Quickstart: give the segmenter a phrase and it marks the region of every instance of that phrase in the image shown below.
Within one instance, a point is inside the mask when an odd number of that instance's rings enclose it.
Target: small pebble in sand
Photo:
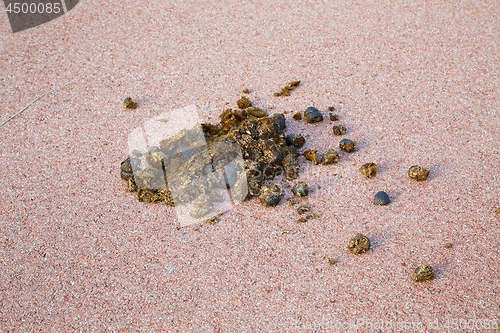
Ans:
[[[339,162],[339,157],[336,151],[332,149],[327,149],[323,155],[321,160],[321,164],[323,165],[327,165],[337,163]]]
[[[496,207],[493,211],[495,213],[500,213],[500,207]]]
[[[280,186],[276,184],[270,183],[272,184],[266,184],[261,187],[261,193],[259,197],[261,202],[262,203],[267,206],[277,206],[281,199],[283,194]]]
[[[415,180],[420,181],[426,180],[429,174],[429,170],[424,167],[418,165],[414,165],[409,168],[408,173],[409,177]]]
[[[349,139],[342,139],[339,143],[339,148],[344,151],[349,153],[354,151],[355,149],[356,143],[353,141]]]
[[[136,101],[135,103],[131,97],[126,97],[124,101],[124,108],[129,109],[136,109],[138,105],[137,105]]]
[[[334,265],[335,263],[335,262],[334,258],[330,257],[327,258],[327,259],[330,265]]]
[[[303,182],[299,182],[295,184],[292,189],[293,194],[299,197],[303,197],[308,195],[309,193],[309,189],[307,183]]]
[[[418,282],[429,280],[431,280],[435,278],[435,273],[433,267],[429,265],[421,265],[416,268],[413,274],[414,280]]]
[[[339,136],[344,135],[346,132],[346,127],[343,125],[336,125],[332,127],[333,131],[333,134]]]
[[[448,243],[445,244],[444,247],[450,249],[448,248],[452,248],[453,244],[448,242]]]
[[[359,170],[361,174],[367,178],[371,178],[371,177],[375,176],[378,171],[378,168],[376,164],[374,163],[366,163],[361,166]]]
[[[308,107],[304,113],[304,122],[309,123],[314,123],[323,121],[323,117],[322,113],[315,107],[312,106]]]
[[[308,160],[312,162],[313,162],[314,165],[317,165],[319,162],[317,154],[317,150],[306,150],[305,152],[304,150],[303,156]]]
[[[329,117],[331,121],[336,121],[340,118],[339,117],[337,114],[329,113]]]
[[[347,247],[348,251],[356,255],[364,253],[368,251],[370,247],[370,243],[369,239],[365,236],[359,233],[357,233],[355,237],[352,238],[349,242]]]
[[[374,205],[382,205],[380,206],[386,205],[390,203],[390,199],[387,193],[383,191],[380,191],[375,195],[374,200]]]

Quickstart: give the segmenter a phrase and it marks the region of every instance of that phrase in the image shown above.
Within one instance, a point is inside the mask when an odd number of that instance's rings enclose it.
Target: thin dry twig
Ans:
[[[70,83],[66,83],[65,85],[58,87],[55,88],[39,96],[26,105],[25,107],[15,114],[10,117],[5,121],[0,124],[0,127],[4,126],[6,124],[14,118],[22,113],[28,109],[29,107],[40,99],[51,93],[55,92],[65,87],[71,83],[70,81]]]

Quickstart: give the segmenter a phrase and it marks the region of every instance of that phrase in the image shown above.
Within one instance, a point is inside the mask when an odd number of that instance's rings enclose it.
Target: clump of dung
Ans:
[[[349,242],[347,247],[348,251],[356,255],[364,253],[368,251],[370,247],[370,240],[365,236],[359,233],[357,233],[355,237],[352,238]]]
[[[327,149],[323,155],[321,159],[321,164],[324,165],[332,164],[337,163],[339,162],[339,158],[338,154],[335,150],[331,149]]]
[[[220,123],[195,125],[193,128],[181,130],[178,134],[162,141],[156,146],[139,156],[131,156],[121,163],[121,177],[125,180],[130,191],[136,192],[139,200],[145,202],[163,202],[172,206],[179,204],[193,204],[194,208],[189,214],[197,219],[212,212],[214,203],[225,201],[220,192],[230,188],[233,199],[240,201],[259,196],[266,205],[271,206],[279,203],[276,186],[267,184],[279,175],[289,180],[298,178],[300,169],[295,146],[301,146],[304,140],[302,136],[297,136],[291,141],[292,145],[287,147],[285,132],[286,125],[284,115],[280,113],[270,116],[261,109],[251,106],[251,102],[245,97],[241,97],[236,104],[242,108],[225,110],[219,115]]]
[[[375,176],[378,171],[378,168],[376,164],[374,163],[366,163],[361,166],[359,170],[361,174],[367,178],[370,178]]]
[[[308,196],[309,192],[309,189],[307,183],[303,182],[299,182],[295,184],[292,189],[293,194],[299,197],[303,197]]]
[[[323,117],[322,113],[315,107],[311,106],[307,108],[304,113],[304,122],[309,123],[315,123],[323,121]]]
[[[343,125],[336,125],[332,127],[333,133],[335,135],[340,136],[345,134],[346,132],[346,127]]]
[[[278,96],[290,96],[290,91],[294,90],[300,83],[302,81],[298,80],[295,80],[297,81],[292,81],[288,83],[285,87],[282,88],[280,92],[276,92],[275,91],[274,96],[280,97]]]
[[[136,109],[138,105],[137,105],[136,101],[135,103],[131,97],[126,97],[123,104],[125,109]]]
[[[252,106],[252,104],[250,100],[245,96],[242,96],[236,103],[238,108],[243,109],[245,109]]]
[[[408,173],[409,177],[413,179],[418,181],[422,181],[426,180],[429,174],[429,170],[424,167],[418,165],[414,165],[409,168]]]
[[[267,206],[273,207],[278,205],[283,195],[282,189],[279,185],[272,183],[270,184],[266,184],[261,187],[261,193],[259,197],[259,198],[261,202],[262,203]]]
[[[356,143],[353,141],[349,139],[343,139],[339,142],[339,146],[340,150],[347,152],[354,152],[355,150]]]
[[[413,276],[415,281],[419,282],[429,280],[431,280],[435,278],[435,273],[433,267],[429,265],[422,265],[417,267],[414,271]]]
[[[309,149],[304,151],[303,155],[307,160],[311,161],[315,165],[319,164],[319,158],[318,160],[317,150],[316,150]]]

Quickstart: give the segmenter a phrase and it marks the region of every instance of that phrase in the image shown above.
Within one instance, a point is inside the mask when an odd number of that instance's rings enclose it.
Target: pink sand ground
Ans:
[[[392,323],[394,331],[460,332],[469,328],[488,333],[500,316],[500,215],[491,211],[500,204],[500,51],[499,2],[466,0],[456,4],[444,1],[284,1],[273,4],[264,1],[168,2],[111,1],[83,1],[67,14],[39,27],[13,34],[4,11],[0,16],[0,122],[8,118],[36,97],[66,82],[70,85],[42,99],[0,129],[1,202],[0,219],[0,332],[138,331],[199,332],[390,332],[368,324]],[[127,155],[127,134],[145,120],[173,108],[196,104],[203,119],[214,121],[227,102],[232,106],[243,88],[250,88],[252,102],[272,113],[335,105],[350,138],[358,142],[358,151],[350,155],[342,154],[339,165],[312,167],[305,163],[301,177],[315,190],[307,200],[322,218],[297,225],[297,213],[284,202],[275,209],[265,209],[255,199],[223,215],[218,224],[178,228],[172,207],[139,203],[119,177],[119,164]],[[314,126],[292,121],[288,112],[288,131],[311,134],[305,148],[336,148],[339,138],[332,135],[330,120]],[[372,250],[357,257],[344,250],[349,239],[359,231],[372,239]],[[411,271],[421,263],[433,264],[438,275],[433,282],[414,283]],[[432,175],[423,184],[410,180],[405,173],[413,163],[429,167]],[[365,162],[377,162],[381,172],[372,180],[364,180],[357,170]],[[290,97],[278,98],[272,94],[293,78],[303,81]],[[394,201],[386,208],[372,205],[373,194],[385,189]],[[122,100],[129,95],[140,102],[135,112],[122,109]],[[337,263],[331,267],[325,257],[334,257]]]

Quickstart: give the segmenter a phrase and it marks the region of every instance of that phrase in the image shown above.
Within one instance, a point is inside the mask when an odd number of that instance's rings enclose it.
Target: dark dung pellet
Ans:
[[[133,171],[131,163],[130,157],[121,162],[121,171],[128,173],[132,173]]]
[[[424,167],[418,165],[414,165],[409,168],[408,173],[409,177],[413,179],[418,181],[422,181],[426,180],[429,174],[429,170]]]
[[[139,189],[138,188],[133,177],[127,180],[127,187],[130,192],[135,192]]]
[[[321,160],[321,164],[324,165],[332,164],[340,162],[339,161],[339,157],[336,151],[332,149],[327,149],[323,155]]]
[[[311,106],[309,107],[308,107],[304,113],[304,122],[309,123],[314,123],[323,121],[323,117],[322,113],[316,108]]]
[[[429,280],[431,280],[435,278],[435,273],[433,267],[429,265],[422,265],[417,267],[414,271],[413,276],[415,281],[419,282]]]
[[[333,133],[333,134],[339,136],[344,135],[346,132],[346,127],[343,125],[336,125],[332,127]]]
[[[157,191],[149,189],[143,188],[139,188],[137,192],[138,197],[139,201],[147,203],[151,203],[160,201],[160,197],[157,195]]]
[[[301,148],[305,143],[305,139],[303,135],[299,134],[288,134],[286,137],[286,143],[288,146],[292,146],[296,148]]]
[[[387,193],[383,191],[380,191],[375,195],[374,200],[374,205],[386,205],[390,203],[390,199]]]
[[[309,213],[311,211],[310,206],[306,205],[301,205],[301,206],[297,208],[297,212],[302,215],[302,214],[307,213]]]
[[[312,162],[313,162],[314,165],[317,165],[319,162],[317,154],[317,150],[313,150],[309,149],[309,150],[304,151],[303,156],[308,160]]]
[[[134,174],[132,173],[126,172],[122,170],[121,173],[121,177],[123,180],[127,180],[128,181],[129,179],[133,179],[134,178]]]
[[[344,151],[349,153],[355,151],[355,149],[356,143],[353,141],[349,139],[342,139],[339,143],[339,148]]]
[[[243,109],[245,109],[252,106],[252,104],[250,100],[245,96],[242,96],[236,103],[238,108]]]
[[[298,112],[294,114],[293,117],[294,120],[298,120],[298,121],[302,120],[302,113],[300,112]]]
[[[368,251],[370,247],[370,240],[365,236],[359,233],[357,233],[355,237],[352,238],[349,242],[347,247],[348,251],[356,255],[364,253]]]
[[[260,190],[260,194],[259,198],[261,202],[262,203],[267,206],[273,207],[278,205],[283,195],[281,187],[279,185],[271,183],[272,184],[266,184],[262,186]]]
[[[336,121],[340,118],[339,117],[337,114],[329,113],[329,117],[331,121]]]
[[[319,218],[319,215],[309,212],[305,213],[306,220],[307,219],[315,219]]]
[[[359,170],[361,174],[367,178],[371,178],[371,177],[375,176],[378,171],[378,168],[376,164],[371,162],[372,163],[366,163],[361,166]]]
[[[289,148],[290,154],[296,155],[296,157],[299,153],[297,149],[298,148],[293,147],[295,146],[290,146]]]
[[[126,97],[123,104],[125,109],[136,109],[138,105],[137,105],[136,101],[135,103],[131,97]]]
[[[309,193],[309,189],[307,183],[303,182],[298,182],[293,186],[292,191],[294,195],[301,197],[307,196]]]

